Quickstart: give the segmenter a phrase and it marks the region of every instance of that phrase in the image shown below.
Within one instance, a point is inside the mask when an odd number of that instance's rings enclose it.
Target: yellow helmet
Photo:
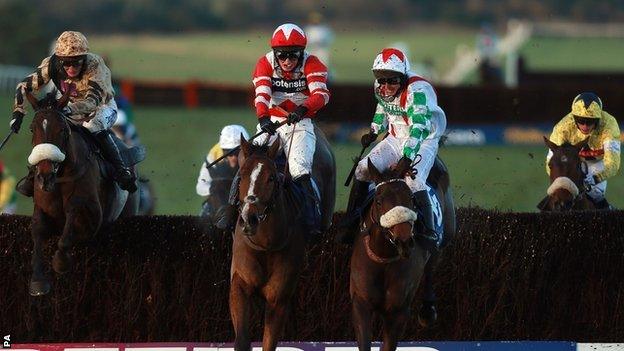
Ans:
[[[86,55],[89,51],[88,42],[86,38],[82,33],[74,31],[64,31],[58,38],[56,42],[54,52],[56,56],[65,57],[73,57],[77,56]]]
[[[573,101],[572,105],[572,109],[571,113],[576,117],[587,118],[592,118],[597,119],[601,118],[602,110],[602,103],[600,99],[596,94],[589,92],[585,92],[576,96]]]

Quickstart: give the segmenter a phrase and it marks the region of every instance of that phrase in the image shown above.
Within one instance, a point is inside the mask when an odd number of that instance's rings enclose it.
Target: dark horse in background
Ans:
[[[350,279],[350,294],[352,302],[352,316],[359,350],[370,350],[372,338],[372,321],[373,313],[379,314],[383,321],[383,350],[395,350],[410,316],[410,307],[421,280],[424,275],[424,299],[419,315],[419,323],[426,327],[434,323],[437,317],[432,279],[439,253],[426,250],[418,241],[414,231],[421,230],[417,221],[417,211],[414,207],[410,189],[405,181],[405,176],[411,172],[411,160],[403,158],[391,169],[380,172],[368,159],[368,167],[370,175],[376,186],[372,204],[365,210],[360,223],[360,231],[355,241],[351,258]],[[440,203],[438,217],[443,222],[438,224],[444,228],[444,240],[442,246],[451,239],[455,232],[455,213],[448,172],[441,159],[437,158],[428,180]]]
[[[235,350],[251,350],[250,324],[252,299],[254,295],[261,297],[265,303],[264,326],[262,350],[275,350],[278,341],[281,336],[291,308],[291,302],[304,260],[307,233],[305,231],[298,204],[303,201],[302,194],[297,194],[294,184],[289,177],[280,173],[275,161],[278,157],[280,146],[279,139],[270,146],[254,146],[242,139],[239,160],[241,180],[239,186],[240,214],[233,237],[233,250],[231,268],[230,311],[235,333]],[[332,174],[322,183],[318,184],[321,193],[322,211],[325,226],[331,223],[335,193],[335,163],[328,142],[320,132],[317,136],[317,150],[313,167],[316,174]]]
[[[584,182],[587,172],[587,164],[583,161],[579,155],[580,151],[587,146],[587,139],[575,145],[566,143],[560,146],[552,142],[548,138],[544,137],[545,144],[552,151],[552,155],[547,165],[550,170],[550,180],[551,184],[547,190],[547,196],[536,206],[543,211],[558,211],[595,209],[595,205],[587,196]]]
[[[111,177],[103,176],[106,165],[95,147],[90,132],[81,126],[72,125],[61,111],[68,101],[69,94],[65,94],[57,101],[53,92],[39,102],[32,94],[27,93],[27,97],[36,112],[30,127],[33,149],[28,159],[30,164],[36,167],[34,182],[34,209],[32,219],[33,256],[31,261],[33,270],[29,288],[30,295],[37,296],[46,294],[52,289],[42,260],[44,240],[54,234],[61,234],[52,263],[53,270],[59,273],[67,272],[71,267],[71,251],[77,241],[85,241],[93,237],[104,224],[109,224],[121,215],[135,215],[138,208],[138,191],[132,194],[120,189]],[[133,165],[144,158],[144,149],[124,149],[122,154],[129,165]]]

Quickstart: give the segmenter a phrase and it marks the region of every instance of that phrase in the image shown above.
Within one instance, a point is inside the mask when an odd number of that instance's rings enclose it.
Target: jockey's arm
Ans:
[[[210,163],[223,155],[223,152],[221,148],[218,143],[212,147],[207,156],[205,161],[202,164],[199,175],[197,180],[196,189],[196,193],[200,196],[210,196],[210,187],[212,182],[212,178],[210,173],[206,166],[208,166],[206,162]]]
[[[374,133],[378,135],[384,132],[388,129],[388,121],[382,105],[378,103],[376,109],[370,128]]]
[[[415,159],[422,141],[428,137],[431,131],[431,110],[433,106],[437,106],[437,102],[433,89],[419,89],[412,91],[408,91],[408,95],[407,99],[406,108],[407,117],[410,124],[410,137],[404,146],[403,151],[403,155],[413,160]]]
[[[256,114],[258,118],[268,116],[270,115],[269,110],[271,97],[272,93],[271,84],[272,67],[265,56],[262,56],[257,63],[253,75],[253,82],[255,90],[255,94],[254,105],[256,109]]]
[[[609,118],[602,133],[602,146],[604,150],[604,155],[603,159],[604,165],[604,169],[594,175],[597,182],[601,182],[611,177],[616,175],[619,170],[620,164],[620,131],[617,122],[614,118]],[[608,114],[604,111],[603,114]]]
[[[85,73],[88,79],[88,89],[85,98],[81,100],[70,102],[68,106],[72,114],[80,115],[81,114],[89,114],[95,111],[97,107],[109,101],[104,101],[107,95],[104,89],[112,86],[111,79],[111,72],[101,59],[95,59],[88,62],[88,66]]]
[[[328,74],[326,66],[315,56],[311,55],[307,60],[304,67],[304,74],[305,74],[310,95],[303,104],[307,109],[306,117],[313,116],[315,112],[322,108],[329,102],[330,94],[327,85],[327,76]]]
[[[37,92],[50,81],[50,76],[49,72],[50,66],[50,57],[46,57],[37,68],[36,71],[29,75],[17,85],[14,102],[14,109],[12,110],[25,114],[24,106],[24,102],[26,91]]]

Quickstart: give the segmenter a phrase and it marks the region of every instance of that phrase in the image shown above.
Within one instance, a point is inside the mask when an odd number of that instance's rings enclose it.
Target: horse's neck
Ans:
[[[72,175],[76,173],[80,172],[81,167],[87,167],[86,162],[90,152],[86,141],[79,133],[74,132],[70,135],[66,153],[66,157],[64,163],[65,171],[63,175],[65,176]]]

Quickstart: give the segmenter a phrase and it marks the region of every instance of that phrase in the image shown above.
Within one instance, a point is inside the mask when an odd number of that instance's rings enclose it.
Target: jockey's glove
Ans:
[[[287,116],[289,126],[290,125],[298,122],[304,117],[308,110],[308,108],[302,105],[300,105],[292,112]]]
[[[23,119],[24,115],[25,114],[19,111],[14,111],[12,115],[12,118],[10,122],[10,128],[13,132],[17,134],[19,132]]]
[[[361,145],[365,148],[371,145],[377,139],[378,135],[371,130],[369,133],[362,135],[361,140]]]
[[[260,128],[262,131],[267,133],[270,135],[274,135],[276,131],[278,124],[273,122],[272,122],[268,116],[264,116],[259,118],[259,122]]]
[[[596,185],[597,183],[595,175],[587,174],[586,178],[584,180],[584,184],[589,188]]]

